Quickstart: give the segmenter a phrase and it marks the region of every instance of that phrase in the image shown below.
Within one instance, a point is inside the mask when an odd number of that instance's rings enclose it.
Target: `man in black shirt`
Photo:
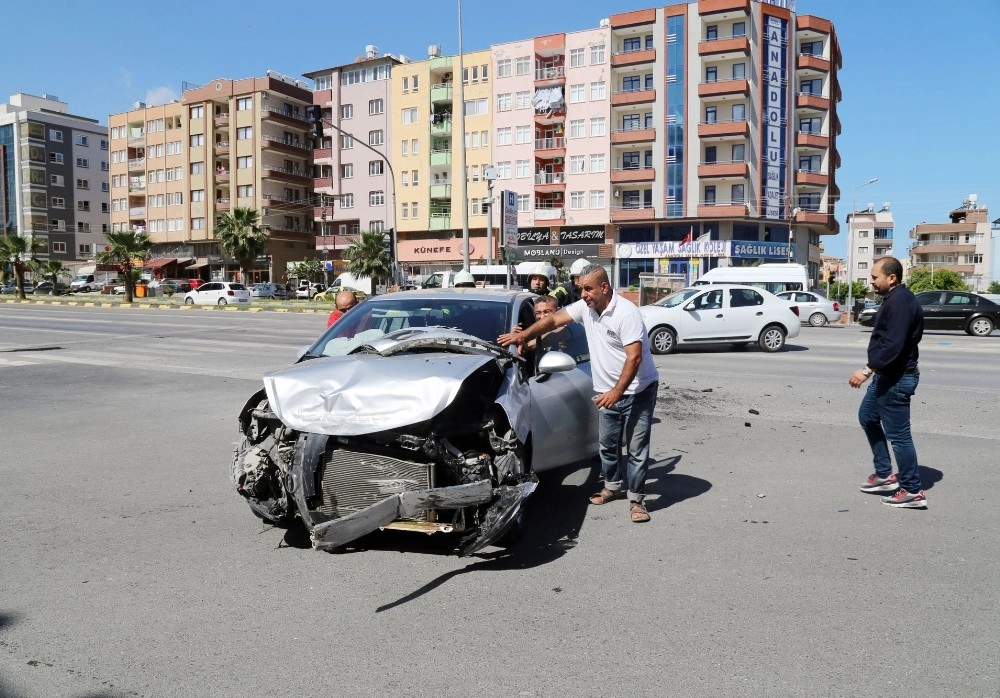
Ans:
[[[875,472],[859,488],[868,493],[888,493],[880,500],[887,505],[899,508],[927,508],[927,500],[923,489],[910,427],[910,402],[919,382],[918,347],[923,331],[923,312],[913,293],[900,283],[902,276],[902,265],[895,257],[883,257],[872,263],[871,286],[885,298],[875,318],[868,348],[868,360],[866,366],[854,372],[849,379],[850,386],[858,388],[871,378],[871,382],[859,408],[859,420],[871,447]],[[892,473],[889,442],[895,458],[899,476]]]

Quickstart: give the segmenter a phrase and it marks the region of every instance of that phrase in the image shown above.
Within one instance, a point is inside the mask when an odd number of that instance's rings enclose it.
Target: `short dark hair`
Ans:
[[[610,286],[610,280],[604,267],[597,264],[589,264],[581,270],[579,277],[589,277],[595,274],[599,283],[608,283]]]
[[[535,299],[534,306],[535,307],[540,304],[548,304],[558,308],[558,300],[554,296],[548,295],[541,295]]]
[[[890,256],[886,256],[875,260],[875,264],[879,265],[883,274],[887,276],[891,275],[895,275],[897,279],[897,282],[902,282],[903,274],[903,268],[901,263],[897,258]]]

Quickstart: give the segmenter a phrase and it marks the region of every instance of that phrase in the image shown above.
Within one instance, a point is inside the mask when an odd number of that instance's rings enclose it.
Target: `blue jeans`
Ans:
[[[872,450],[875,473],[882,479],[892,474],[892,465],[889,452],[889,441],[896,461],[900,486],[908,492],[916,493],[922,490],[922,483],[918,468],[917,457],[910,430],[910,402],[919,382],[919,373],[901,375],[895,382],[878,374],[874,376],[860,405],[858,417]]]
[[[659,383],[655,381],[635,395],[626,395],[611,408],[599,408],[599,452],[605,485],[610,490],[621,490],[623,482],[622,474],[623,466],[622,447],[627,447],[627,457],[624,462],[624,472],[630,500],[643,501],[645,494],[645,482],[648,468],[649,446],[653,412]]]

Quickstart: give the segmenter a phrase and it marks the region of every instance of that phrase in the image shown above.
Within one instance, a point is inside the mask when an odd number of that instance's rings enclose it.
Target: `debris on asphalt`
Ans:
[[[760,414],[758,410],[752,408],[748,410],[750,414],[757,415],[759,415]]]

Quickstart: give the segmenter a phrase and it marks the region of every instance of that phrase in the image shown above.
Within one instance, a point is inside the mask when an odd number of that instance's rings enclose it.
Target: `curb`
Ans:
[[[130,304],[122,302],[60,299],[56,298],[34,299],[0,298],[0,303],[9,304],[56,305],[62,306],[119,308],[130,309],[136,308],[145,309],[192,311],[200,310],[207,311],[240,312],[274,312],[315,314],[320,313],[329,313],[332,308],[320,307],[303,307],[303,308],[255,306],[246,307],[207,305],[202,306],[167,303],[157,303],[145,301],[134,301]]]

